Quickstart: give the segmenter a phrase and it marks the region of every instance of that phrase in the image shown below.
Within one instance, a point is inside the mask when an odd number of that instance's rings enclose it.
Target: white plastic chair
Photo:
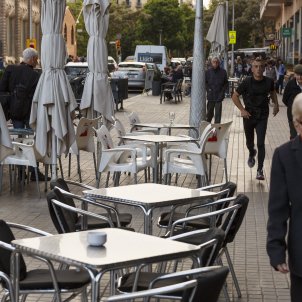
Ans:
[[[212,138],[209,139],[207,145],[206,143],[204,152],[206,155],[210,155],[209,166],[209,182],[211,178],[211,175],[212,155],[215,155],[224,160],[225,178],[226,183],[228,181],[227,164],[227,157],[228,141],[228,137],[229,129],[232,123],[232,121],[229,122],[221,124],[212,124],[212,127],[215,128],[215,133],[214,133]]]
[[[125,115],[129,121],[131,132],[133,131],[131,130],[138,131],[151,132],[153,134],[157,134],[159,133],[158,128],[140,127],[135,127],[133,130],[134,125],[137,123],[141,123],[141,122],[137,113],[136,112],[132,112],[128,115],[126,112]]]
[[[95,129],[97,136],[97,141],[101,143],[102,149],[98,171],[97,183],[97,187],[99,187],[99,183],[102,172],[107,172],[106,188],[108,187],[108,183],[110,175],[110,172],[116,173],[115,181],[115,185],[119,185],[119,176],[121,172],[126,172],[133,173],[134,177],[134,182],[137,183],[137,174],[138,172],[147,168],[151,161],[151,157],[147,157],[147,150],[146,146],[142,145],[139,146],[141,154],[141,157],[138,157],[138,153],[136,148],[130,145],[126,145],[114,147],[113,141],[109,132],[106,126],[102,125],[99,129]],[[146,173],[145,178],[146,180]]]
[[[94,119],[90,119],[83,117],[79,121],[78,125],[76,129],[76,139],[72,146],[70,147],[69,154],[68,176],[70,177],[71,163],[71,155],[74,154],[77,156],[77,168],[80,182],[82,182],[82,179],[80,165],[80,150],[85,151],[93,154],[93,158],[95,173],[97,177],[97,171],[95,151],[95,143],[94,141],[95,133],[93,129],[98,127],[98,122],[101,117]]]
[[[11,167],[12,165],[19,166],[31,166],[34,168],[36,179],[37,188],[40,198],[41,196],[39,184],[37,162],[35,154],[34,144],[34,140],[32,139],[27,139],[22,142],[14,141],[12,142],[14,153],[14,154],[7,156],[1,163],[1,165],[9,165],[10,179],[10,188],[12,191],[12,171]],[[22,172],[21,186],[23,186],[24,180],[24,169]],[[2,186],[2,172],[1,174],[1,188]],[[14,178],[16,179],[16,173]],[[0,168],[3,169],[3,166]],[[15,170],[16,172],[16,168],[15,166]]]
[[[212,125],[208,125],[201,136],[199,143],[199,148],[196,144],[192,143],[187,144],[186,149],[167,149],[165,152],[165,157],[166,159],[164,165],[163,173],[165,176],[165,183],[171,182],[171,173],[177,173],[194,174],[199,176],[198,181],[198,187],[201,187],[203,182],[203,185],[208,185],[207,168],[205,161],[204,154],[204,149],[208,138],[215,130],[210,126]],[[169,182],[168,179],[168,174],[169,176]],[[201,178],[203,180],[201,183]]]

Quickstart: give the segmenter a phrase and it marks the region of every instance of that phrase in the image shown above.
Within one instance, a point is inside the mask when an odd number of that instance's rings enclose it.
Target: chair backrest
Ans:
[[[200,138],[200,149],[202,154],[204,154],[204,151],[206,146],[208,142],[208,138],[214,133],[215,129],[210,126],[212,125],[208,125],[205,129]]]
[[[140,120],[138,114],[136,112],[132,112],[128,115],[126,114],[127,117],[131,126],[132,126],[137,123],[140,123]]]
[[[229,229],[226,233],[226,236],[224,242],[224,246],[228,243],[234,242],[233,241],[241,225],[246,213],[248,207],[249,199],[246,195],[242,194],[239,194],[233,204],[236,205],[240,205],[240,207],[236,213],[230,226],[229,225]],[[222,228],[222,229],[226,230],[230,221],[232,217],[231,212],[227,217],[223,223]]]
[[[211,124],[210,123],[206,121],[201,121],[199,127],[199,137],[200,137],[207,126]]]
[[[11,257],[12,251],[6,249],[1,246],[2,243],[6,244],[10,244],[12,242],[11,241],[15,240],[15,237],[11,230],[9,226],[4,220],[0,220],[0,271],[7,275],[8,276],[10,276],[11,271],[10,270]],[[19,264],[20,266],[20,280],[23,280],[26,276],[26,265],[23,257],[21,254],[19,258],[20,260]]]
[[[226,280],[229,270],[227,267],[215,266],[209,267],[204,267],[170,274],[162,276],[153,280],[150,286],[154,287],[160,285],[161,282],[170,280],[169,281],[177,280],[181,277],[185,277],[190,280],[192,279],[197,281],[197,285],[195,293],[192,302],[217,302],[222,288]]]
[[[226,158],[227,154],[227,148],[228,144],[227,143],[228,131],[232,123],[232,121],[229,122],[221,124],[212,124],[212,127],[215,128],[215,133],[211,139],[210,138],[208,142],[206,145],[205,149],[205,153],[211,154],[215,154],[221,158]]]
[[[95,130],[97,134],[97,141],[101,143],[103,151],[104,150],[106,150],[114,148],[114,146],[112,138],[110,134],[110,133],[105,125],[102,125],[99,129]]]
[[[195,245],[200,245],[215,239],[215,247],[210,246],[206,246],[201,249],[200,258],[201,266],[213,265],[222,247],[225,237],[225,232],[220,228],[213,227],[209,229],[198,230],[186,232],[181,234],[180,232],[175,232],[179,235],[172,236],[171,239],[182,242]]]
[[[100,118],[93,119],[89,119],[84,117],[82,117],[79,121],[78,125],[76,129],[76,142],[78,149],[79,150],[83,150],[89,152],[95,152],[95,148],[94,139],[95,131],[94,133],[93,128],[97,128],[98,126],[98,121]]]
[[[121,121],[116,118],[115,119],[113,127],[116,131],[118,135],[118,136],[120,139],[118,145],[122,145],[124,142],[123,138],[121,137],[126,135],[126,131],[123,124],[122,125]]]
[[[166,296],[170,299],[173,293],[173,300],[178,301],[186,301],[191,302],[195,293],[197,282],[196,280],[190,280],[184,282],[178,283],[171,285],[140,291],[108,297],[103,301],[112,302],[125,302],[129,301],[133,302],[138,298],[140,302],[142,298],[149,298],[143,301],[150,301],[150,298],[159,296],[162,297]]]
[[[67,233],[76,231],[76,225],[78,221],[78,217],[77,213],[71,212],[66,210],[59,207],[54,206],[51,200],[55,199],[72,207],[76,206],[72,198],[67,197],[63,195],[60,191],[54,188],[52,191],[47,194],[47,199],[48,207],[52,221],[53,221],[55,227],[59,234],[63,233]],[[65,190],[64,186],[63,186],[59,183],[58,187],[59,187]]]

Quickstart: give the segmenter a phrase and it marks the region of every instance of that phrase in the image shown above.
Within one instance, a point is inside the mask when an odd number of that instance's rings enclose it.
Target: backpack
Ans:
[[[28,95],[28,92],[27,87],[22,84],[17,84],[13,91],[11,95],[10,106],[10,113],[11,119],[16,120],[24,120],[28,114],[31,106],[30,99]]]

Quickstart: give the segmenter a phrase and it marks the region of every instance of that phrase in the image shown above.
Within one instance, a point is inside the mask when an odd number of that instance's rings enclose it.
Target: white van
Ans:
[[[163,71],[166,66],[170,65],[170,60],[168,56],[167,50],[165,46],[151,45],[137,45],[136,48],[134,57],[136,62],[155,63],[156,63],[160,70]]]

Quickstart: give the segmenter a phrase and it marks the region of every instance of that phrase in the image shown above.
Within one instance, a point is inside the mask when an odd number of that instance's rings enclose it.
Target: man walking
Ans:
[[[294,77],[288,81],[287,85],[285,87],[283,96],[282,100],[283,102],[287,107],[287,113],[288,121],[290,132],[290,139],[294,139],[297,135],[296,129],[293,122],[292,109],[292,105],[295,98],[298,94],[302,92],[302,65],[300,64],[299,64],[294,67]]]
[[[29,128],[29,123],[32,101],[35,90],[39,80],[39,74],[33,69],[36,67],[38,59],[38,52],[32,48],[26,48],[23,52],[23,62],[18,65],[9,65],[4,72],[3,77],[0,83],[0,92],[9,92],[11,96],[10,105],[10,114],[12,122],[14,128]],[[32,181],[36,180],[34,169],[30,166],[31,178]],[[38,170],[38,177],[39,181],[43,181],[46,177]]]
[[[264,181],[263,166],[265,155],[265,138],[269,113],[269,95],[272,100],[274,105],[273,112],[274,117],[279,111],[279,107],[276,93],[274,87],[274,83],[272,79],[263,76],[264,66],[263,62],[260,58],[256,58],[252,64],[252,76],[245,79],[237,88],[232,97],[234,103],[240,111],[243,118],[244,129],[246,138],[246,145],[249,151],[248,165],[251,169],[255,164],[255,158],[257,151],[254,146],[254,131],[256,131],[257,137],[258,159],[258,166],[256,179]],[[240,94],[243,96],[244,108],[239,98]]]
[[[2,80],[0,84],[0,91],[4,92],[8,92],[11,94],[11,98],[10,113],[14,129],[15,128],[29,128],[29,121],[33,96],[39,79],[39,74],[33,68],[37,66],[38,54],[36,50],[32,48],[28,48],[23,51],[23,62],[18,65],[9,65],[6,69],[3,76]]]
[[[205,82],[207,94],[207,101],[208,99],[207,108],[207,122],[211,122],[214,115],[214,109],[215,111],[215,123],[221,123],[222,102],[225,96],[228,86],[228,80],[226,71],[220,67],[220,61],[218,57],[213,57],[211,61],[211,67],[206,71],[205,78]]]

